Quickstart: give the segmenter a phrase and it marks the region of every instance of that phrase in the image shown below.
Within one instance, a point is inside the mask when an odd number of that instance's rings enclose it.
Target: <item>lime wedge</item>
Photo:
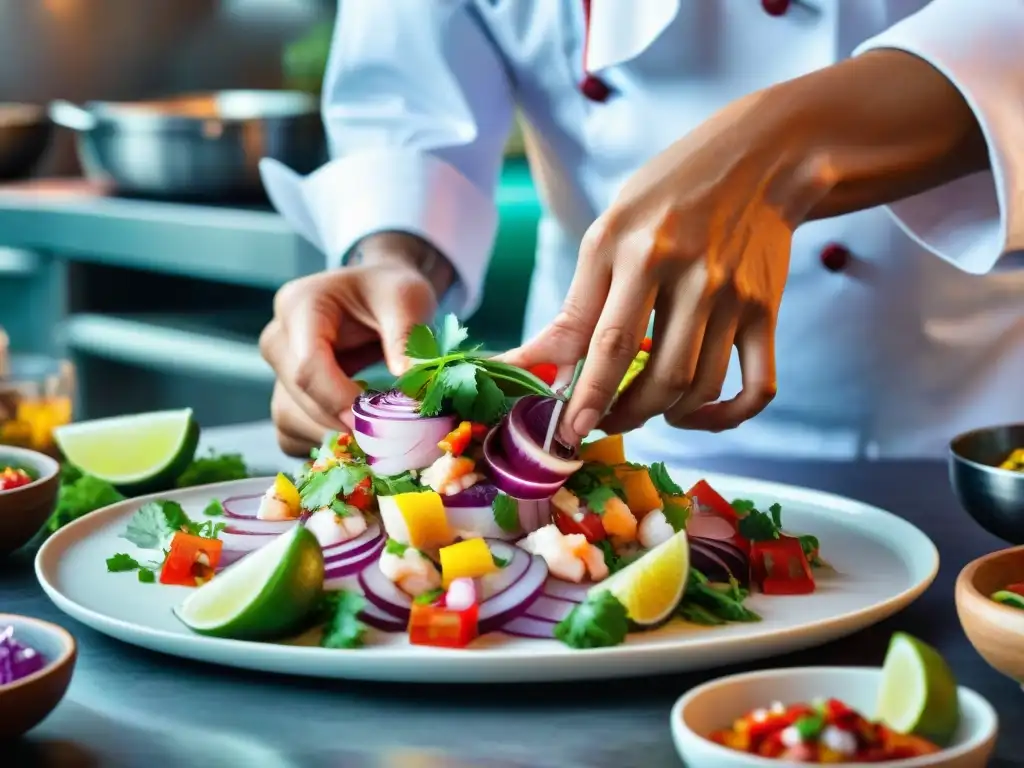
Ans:
[[[173,613],[190,629],[200,634],[242,640],[262,640],[279,639],[298,629],[313,611],[322,595],[325,568],[322,550],[314,535],[302,525],[297,525],[217,575],[190,595]]]
[[[959,723],[958,686],[952,671],[937,650],[906,633],[894,633],[883,666],[876,717],[892,730],[902,734],[913,734],[927,738],[941,745],[949,742]]]
[[[689,569],[689,547],[685,531],[680,531],[627,567],[590,589],[591,593],[602,591],[609,592],[623,604],[631,621],[640,626],[651,626],[665,620],[679,604],[685,592]]]
[[[137,495],[144,492],[164,490],[173,487],[176,480],[194,458],[200,431],[191,409],[155,412],[74,423],[54,429],[54,438],[65,458],[84,472],[109,482],[128,495]]]

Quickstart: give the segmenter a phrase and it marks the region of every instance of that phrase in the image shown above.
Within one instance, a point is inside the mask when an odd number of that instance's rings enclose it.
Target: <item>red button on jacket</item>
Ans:
[[[787,12],[791,4],[791,0],[762,0],[762,6],[767,14],[774,16],[782,16]]]
[[[820,254],[820,259],[823,266],[831,272],[839,272],[845,269],[851,258],[851,254],[848,248],[838,243],[831,243],[824,247]]]
[[[612,95],[612,89],[602,79],[585,71],[584,76],[579,85],[580,90],[587,99],[596,102],[603,103]],[[586,66],[587,52],[589,44],[591,11],[591,0],[583,0],[584,20],[585,24],[583,54],[584,69]]]

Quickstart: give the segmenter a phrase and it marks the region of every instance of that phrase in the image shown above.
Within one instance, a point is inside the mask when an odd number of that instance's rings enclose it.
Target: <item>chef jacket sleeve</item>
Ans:
[[[362,238],[378,231],[401,231],[423,237],[453,264],[457,280],[442,304],[463,316],[477,308],[497,225],[495,193],[514,110],[512,88],[502,60],[471,3],[466,0],[339,0],[333,41],[323,89],[323,113],[332,160],[304,179],[273,159],[263,159],[260,171],[272,203],[296,231],[326,253],[329,266],[337,265]]]
[[[958,88],[978,119],[988,145],[991,171],[971,175],[893,204],[889,208],[906,231],[928,249],[969,273],[982,274],[990,271],[1004,254],[1024,249],[1024,0],[932,0],[926,7],[859,46],[854,55],[876,48],[901,49],[929,62]]]

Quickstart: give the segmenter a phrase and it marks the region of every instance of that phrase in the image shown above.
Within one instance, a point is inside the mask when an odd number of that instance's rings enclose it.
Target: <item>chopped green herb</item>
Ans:
[[[500,568],[498,569],[505,568],[509,564],[510,560],[505,558],[498,557],[492,553],[492,559],[496,567]]]
[[[760,511],[749,501],[741,500],[733,503],[733,507],[741,516],[738,525],[738,530],[741,536],[752,542],[778,539],[781,534],[781,506],[777,503],[770,506],[768,513]]]
[[[326,619],[320,646],[335,649],[351,649],[361,647],[365,639],[366,628],[359,616],[366,606],[366,599],[357,593],[341,590],[325,595],[324,608]]]
[[[608,567],[610,573],[615,573],[623,569],[642,557],[644,553],[641,551],[625,555],[621,555],[616,552],[611,542],[606,539],[596,542],[596,545],[602,552],[606,566]]]
[[[677,609],[677,614],[686,621],[703,626],[720,626],[726,624],[727,622],[702,606],[696,603],[684,599]]]
[[[519,530],[520,526],[518,503],[515,499],[503,493],[498,493],[492,503],[492,510],[495,522],[503,531],[512,532]]]
[[[552,395],[550,388],[529,372],[479,355],[477,347],[463,348],[469,334],[454,315],[447,315],[435,332],[425,326],[416,326],[409,335],[405,352],[415,364],[397,380],[396,387],[405,394],[420,401],[420,412],[427,416],[437,416],[448,404],[463,419],[486,424],[495,424],[505,411],[506,398],[532,394]]]
[[[562,621],[555,625],[554,632],[555,637],[570,647],[577,649],[585,649],[616,646],[624,642],[629,629],[626,609],[619,600],[608,591],[599,591],[589,595],[585,601],[575,607]]]
[[[409,472],[391,476],[380,476],[374,475],[373,479],[374,491],[378,496],[387,496],[396,495],[404,493],[419,492],[425,490],[422,486],[420,486]]]
[[[53,533],[69,523],[93,511],[124,500],[124,496],[110,483],[88,475],[83,475],[76,469],[66,464],[64,468],[69,468],[67,474],[62,471],[62,481],[55,510],[46,523],[47,533]],[[75,478],[69,481],[63,478]]]
[[[106,559],[106,564],[108,572],[126,572],[135,570],[142,567],[140,563],[128,554],[124,553],[118,553]]]
[[[603,514],[606,504],[615,495],[625,502],[625,492],[621,482],[615,473],[614,468],[605,465],[592,462],[587,462],[569,478],[564,487],[573,494],[592,511],[598,514]]]
[[[678,532],[685,529],[690,515],[690,507],[679,503],[671,498],[663,496],[662,499],[664,516],[675,532]]]
[[[324,471],[311,474],[299,490],[302,507],[307,510],[312,511],[331,506],[340,496],[347,496],[353,493],[357,485],[365,479],[370,478],[372,473],[368,466],[355,463],[336,464]]]
[[[735,581],[730,584],[717,586],[709,582],[705,576],[695,569],[691,569],[684,602],[697,605],[725,621],[747,623],[760,621],[761,617],[743,605],[743,600],[747,597]]]
[[[203,514],[207,516],[224,516],[224,509],[221,501],[217,499],[212,499],[206,506],[203,511]]]
[[[823,730],[825,725],[824,718],[820,715],[807,715],[797,719],[793,726],[799,735],[802,742],[806,743],[816,740]]]
[[[156,576],[155,571],[148,568],[140,568],[137,573],[139,582],[144,583],[154,583],[156,580]]]
[[[191,522],[179,503],[171,501],[152,501],[141,506],[132,516],[122,537],[143,549],[163,549],[168,546],[176,533],[186,528]]]
[[[659,493],[670,496],[679,496],[684,495],[684,491],[670,476],[667,470],[666,465],[662,462],[656,462],[649,467],[648,473],[653,484]]]
[[[438,601],[445,593],[443,589],[438,588],[424,593],[416,597],[413,601],[415,604],[426,605],[431,605]]]
[[[393,539],[388,539],[385,548],[385,552],[402,558],[406,552],[410,547]]]

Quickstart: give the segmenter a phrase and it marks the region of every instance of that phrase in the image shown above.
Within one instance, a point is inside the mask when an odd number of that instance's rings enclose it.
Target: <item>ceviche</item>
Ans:
[[[549,371],[525,371],[482,356],[466,343],[466,330],[451,316],[435,331],[419,325],[411,334],[407,352],[415,363],[390,392],[365,392],[353,405],[354,433],[330,436],[296,477],[279,475],[261,498],[230,498],[211,503],[198,523],[173,502],[151,502],[134,514],[124,538],[155,556],[151,562],[120,552],[107,561],[109,571],[136,571],[141,580],[199,588],[176,613],[192,630],[226,637],[280,638],[313,621],[324,625],[324,645],[352,648],[365,642],[365,626],[406,635],[412,644],[461,649],[486,633],[559,641],[577,649],[610,646],[672,619],[708,626],[761,619],[745,603],[752,591],[788,597],[815,591],[815,568],[822,565],[817,538],[784,530],[780,505],[724,499],[706,480],[684,490],[662,464],[644,465],[628,461],[620,434],[601,437],[574,449],[553,439],[553,415],[568,393],[551,390]],[[284,603],[308,605],[308,611],[279,610]],[[636,368],[642,369],[650,344],[644,344]]]

